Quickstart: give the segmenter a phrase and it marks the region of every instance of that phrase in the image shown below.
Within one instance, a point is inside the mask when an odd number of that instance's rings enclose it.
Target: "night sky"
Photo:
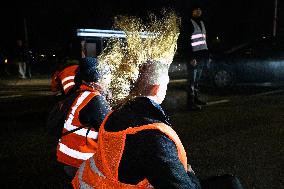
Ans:
[[[55,0],[19,1],[10,0],[5,3],[2,1],[0,17],[1,25],[1,40],[0,49],[8,49],[13,47],[17,38],[24,38],[24,18],[26,18],[29,44],[35,48],[51,48],[55,46],[67,46],[76,39],[76,28],[92,28],[109,29],[112,25],[112,20],[114,16],[119,14],[140,16],[145,17],[148,12],[159,12],[163,8],[170,8],[176,11],[181,17],[185,25],[190,18],[190,8],[193,1],[189,0],[98,0],[68,0]],[[272,34],[273,12],[273,8],[274,0],[199,0],[203,5],[203,18],[207,26],[209,40],[213,40],[217,36],[225,43],[229,46],[261,35]]]

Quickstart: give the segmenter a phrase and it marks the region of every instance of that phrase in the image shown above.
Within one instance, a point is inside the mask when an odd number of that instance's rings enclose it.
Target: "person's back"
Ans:
[[[68,65],[62,69],[58,70],[52,75],[51,82],[51,91],[54,92],[55,95],[58,95],[63,94],[64,96],[69,94],[71,92],[75,91],[76,88],[75,77],[79,69],[79,65],[77,64],[73,64],[75,65]]]
[[[172,131],[165,132],[164,130],[171,130],[168,118],[159,104],[152,100],[146,97],[136,97],[125,104],[116,111],[111,114],[107,120],[104,128],[106,132],[119,132],[126,130],[132,129],[136,132],[126,135],[125,146],[118,169],[118,180],[123,183],[136,184],[146,178],[155,188],[198,188],[199,182],[192,172],[187,172],[184,165],[179,157],[179,151],[182,151],[183,147],[176,145],[176,142],[168,132],[174,132]],[[158,125],[160,129],[153,127]]]
[[[104,88],[99,80],[102,77],[97,68],[97,60],[91,56],[83,59],[79,66],[80,78],[82,79],[82,83],[76,92],[78,94],[70,108],[62,129],[62,133],[57,146],[57,161],[63,166],[66,173],[71,179],[74,175],[76,170],[82,162],[92,156],[96,149],[96,145],[99,127],[105,116],[110,111],[110,107],[104,95]]]
[[[153,63],[146,63],[141,75],[132,91],[133,99],[129,100],[119,108],[111,113],[104,121],[100,128],[97,153],[83,164],[78,171],[73,183],[75,188],[81,187],[80,183],[85,182],[93,188],[97,188],[102,182],[109,188],[115,188],[119,186],[122,188],[189,188],[195,189],[200,188],[198,180],[190,168],[187,172],[188,167],[186,154],[180,139],[171,127],[165,114],[160,105],[165,97],[168,81],[169,83],[168,69],[167,64]],[[100,172],[97,176],[90,172],[93,176],[92,180],[84,179],[88,173],[89,168],[96,166]]]

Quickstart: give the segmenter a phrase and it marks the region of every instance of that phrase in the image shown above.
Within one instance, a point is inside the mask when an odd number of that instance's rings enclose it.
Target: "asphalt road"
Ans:
[[[252,88],[246,87],[238,88],[228,91],[222,91],[212,88],[202,88],[203,98],[209,101],[209,105],[199,112],[187,112],[185,100],[186,96],[184,82],[171,82],[165,100],[162,105],[170,116],[174,128],[179,135],[186,149],[189,161],[198,176],[202,178],[229,173],[239,177],[246,189],[283,189],[283,154],[284,92],[284,88]],[[1,130],[0,134],[1,148],[0,158],[1,164],[1,188],[62,188],[66,180],[62,175],[61,171],[55,163],[53,151],[54,139],[46,134],[45,123],[47,112],[55,102],[49,87],[50,80],[46,77],[29,80],[0,80],[0,104]]]

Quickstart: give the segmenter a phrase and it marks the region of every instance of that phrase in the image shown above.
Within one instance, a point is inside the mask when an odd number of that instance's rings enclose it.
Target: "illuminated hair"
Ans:
[[[148,61],[140,67],[139,74],[138,78],[131,89],[130,95],[130,99],[136,96],[147,96],[151,95],[152,91],[154,85],[160,85],[164,83],[168,83],[169,82],[168,69],[168,65],[160,62],[155,62],[157,61],[152,62]]]
[[[158,64],[161,68],[164,63],[167,70],[172,62],[177,46],[177,40],[180,33],[179,29],[180,23],[180,18],[173,12],[162,11],[162,18],[159,18],[153,14],[149,14],[149,20],[148,24],[144,24],[141,19],[130,16],[115,16],[114,29],[123,30],[126,34],[126,39],[113,38],[109,40],[106,47],[98,58],[99,62],[102,67],[106,64],[110,65],[112,72],[112,79],[110,87],[113,97],[110,103],[115,105],[118,102],[128,96],[135,83],[136,83],[144,63],[145,64],[152,63],[153,65]],[[156,74],[152,74],[150,78],[148,76],[149,82],[154,83],[159,79]],[[153,69],[158,72],[159,69]]]
[[[149,61],[144,64],[143,63],[139,71],[139,76],[137,80],[144,80],[144,83],[148,85],[158,85],[166,81],[165,79],[168,77],[168,65],[160,62],[155,61],[151,62]]]

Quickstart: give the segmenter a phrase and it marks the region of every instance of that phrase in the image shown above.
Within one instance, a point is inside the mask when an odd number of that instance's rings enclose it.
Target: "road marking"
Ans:
[[[0,99],[6,98],[10,98],[19,97],[23,95],[7,95],[5,96],[0,96]]]
[[[227,99],[222,99],[224,100],[212,101],[207,103],[207,106],[218,104],[222,103],[226,103],[230,101]]]
[[[183,83],[187,81],[187,79],[177,79],[173,80],[170,80],[170,83]]]
[[[262,93],[260,93],[253,95],[249,95],[252,97],[261,96],[265,96],[266,95],[278,93],[283,92],[283,90],[275,90],[273,91],[266,92]]]

